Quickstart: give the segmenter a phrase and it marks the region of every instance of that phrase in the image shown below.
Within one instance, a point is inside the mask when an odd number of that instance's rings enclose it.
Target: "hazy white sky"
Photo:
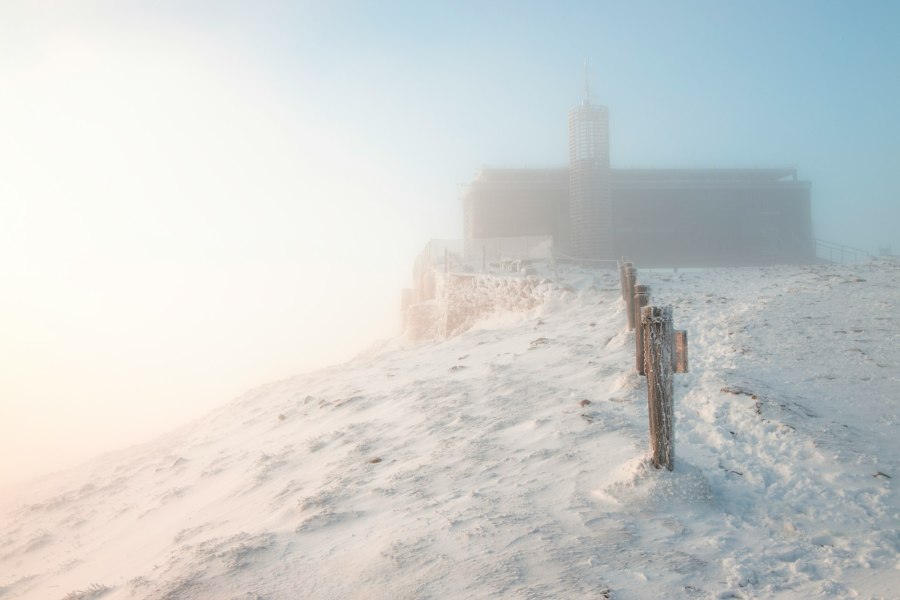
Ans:
[[[873,250],[888,243],[900,252],[900,129],[896,112],[900,102],[900,4],[893,2],[635,2],[487,2],[481,3],[8,0],[0,5],[0,420],[0,484],[86,458],[97,451],[147,439],[263,382],[347,358],[398,327],[399,289],[406,284],[413,258],[428,238],[461,236],[460,187],[481,164],[520,166],[564,165],[566,158],[566,110],[580,99],[582,60],[590,58],[595,97],[610,108],[613,167],[795,166],[812,187],[817,236]]]

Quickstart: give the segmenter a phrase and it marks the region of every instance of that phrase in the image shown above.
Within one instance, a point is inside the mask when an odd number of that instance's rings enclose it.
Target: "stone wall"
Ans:
[[[532,276],[507,276],[487,274],[457,273],[443,274],[432,269],[431,276],[434,282],[434,298],[409,306],[405,318],[407,336],[413,341],[451,337],[467,331],[479,319],[498,313],[510,311],[522,312],[530,310],[542,304],[544,300],[556,287],[551,281]]]

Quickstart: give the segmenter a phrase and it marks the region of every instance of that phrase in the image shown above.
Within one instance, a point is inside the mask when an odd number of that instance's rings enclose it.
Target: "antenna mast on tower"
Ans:
[[[589,105],[591,101],[591,96],[589,82],[588,60],[585,56],[584,63],[584,101],[585,105]]]

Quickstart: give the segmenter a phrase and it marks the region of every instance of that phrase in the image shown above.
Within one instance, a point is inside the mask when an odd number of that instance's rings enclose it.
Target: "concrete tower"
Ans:
[[[610,171],[608,123],[608,111],[606,107],[592,104],[587,75],[587,65],[585,65],[585,97],[580,105],[572,108],[569,113],[569,143],[570,203],[572,251],[577,258],[604,259],[613,259],[612,204],[609,184]]]

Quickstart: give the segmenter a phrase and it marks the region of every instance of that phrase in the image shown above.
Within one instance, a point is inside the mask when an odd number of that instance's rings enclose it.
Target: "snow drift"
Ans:
[[[0,504],[0,598],[180,598],[705,598],[894,597],[900,588],[898,470],[900,347],[897,337],[900,264],[885,260],[851,268],[827,266],[640,273],[641,281],[652,286],[652,303],[674,305],[676,326],[691,333],[691,372],[676,377],[675,472],[657,471],[648,466],[646,399],[643,380],[636,373],[616,273],[565,273],[579,284],[529,311],[497,314],[450,340],[413,345],[399,339],[344,365],[260,387],[198,421],[148,444],[100,457],[81,468],[34,482]]]

